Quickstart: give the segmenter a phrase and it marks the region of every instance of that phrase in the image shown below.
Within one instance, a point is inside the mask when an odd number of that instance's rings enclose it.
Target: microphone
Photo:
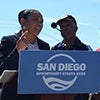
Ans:
[[[52,28],[56,28],[59,32],[61,30],[57,28],[57,23],[53,22],[51,25]]]
[[[57,28],[57,25],[54,21],[51,25],[52,28]]]

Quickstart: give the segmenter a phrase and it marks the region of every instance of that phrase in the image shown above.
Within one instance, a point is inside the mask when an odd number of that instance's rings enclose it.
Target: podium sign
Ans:
[[[99,52],[87,51],[53,51],[55,50],[49,51],[33,51],[23,50],[25,51],[21,51],[19,65],[18,85],[18,94],[59,94],[78,93],[90,93],[99,92],[100,88],[100,54]]]

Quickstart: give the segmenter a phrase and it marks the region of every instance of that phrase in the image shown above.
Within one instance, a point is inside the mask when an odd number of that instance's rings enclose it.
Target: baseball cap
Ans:
[[[77,23],[75,19],[72,15],[67,15],[69,14],[65,15],[60,19],[57,21],[57,24],[60,25],[60,23],[64,21],[69,21],[67,20],[72,21],[76,24],[74,25],[77,25]]]

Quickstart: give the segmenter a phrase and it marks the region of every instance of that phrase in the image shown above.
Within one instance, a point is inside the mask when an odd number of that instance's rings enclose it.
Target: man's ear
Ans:
[[[25,19],[23,18],[22,17],[20,21],[21,25],[24,25],[25,23]]]

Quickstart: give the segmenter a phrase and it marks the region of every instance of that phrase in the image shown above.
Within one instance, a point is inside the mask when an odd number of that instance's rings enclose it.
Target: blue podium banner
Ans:
[[[89,51],[53,51],[55,50],[49,51],[33,51],[23,50],[25,51],[21,51],[20,56],[19,64],[18,85],[18,94],[59,94],[78,93],[92,93],[99,92],[100,90],[100,54],[99,52]]]

